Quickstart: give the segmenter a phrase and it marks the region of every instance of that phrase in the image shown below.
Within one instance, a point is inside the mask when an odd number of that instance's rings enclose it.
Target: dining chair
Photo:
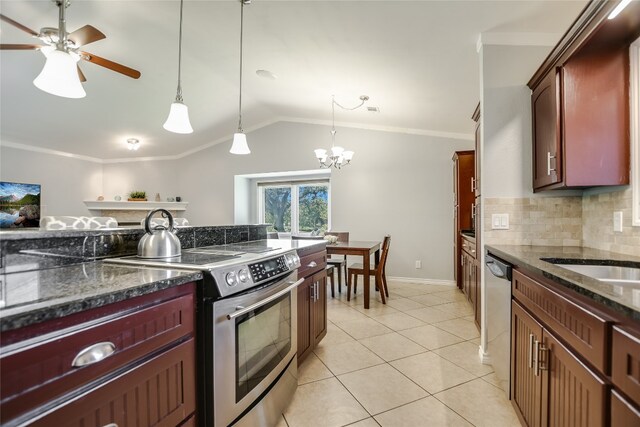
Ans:
[[[381,251],[381,257],[378,266],[370,268],[369,274],[375,277],[376,288],[378,288],[383,304],[386,304],[386,299],[389,295],[386,277],[386,262],[388,257],[391,235],[386,235],[383,241]],[[350,302],[351,288],[353,282],[354,296],[357,290],[357,283],[358,275],[364,275],[364,266],[360,263],[356,263],[349,266],[348,270],[347,291],[347,300]]]
[[[279,237],[278,232],[267,232],[267,239],[279,239]]]
[[[338,292],[341,293],[342,279],[342,271],[344,271],[344,277],[345,283],[348,277],[347,266],[347,255],[334,255],[327,259],[327,264],[337,267],[338,279]],[[339,242],[349,242],[349,232],[340,232],[328,231],[324,235],[336,236]]]
[[[292,235],[291,238],[291,240],[322,240],[325,238],[322,236],[313,236],[307,235],[309,236],[301,235]]]

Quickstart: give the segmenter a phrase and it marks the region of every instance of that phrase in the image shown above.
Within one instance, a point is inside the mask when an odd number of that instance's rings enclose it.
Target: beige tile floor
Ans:
[[[363,310],[362,288],[350,302],[346,300],[345,291],[332,300],[328,291],[328,335],[299,368],[299,386],[277,427],[340,426],[368,427],[385,426],[488,426],[495,427],[520,426],[514,411],[502,390],[496,386],[496,380],[491,367],[480,363],[478,356],[479,333],[474,324],[470,305],[456,288],[448,286],[389,282],[390,297],[387,305],[381,304],[377,294],[373,298],[370,310]]]

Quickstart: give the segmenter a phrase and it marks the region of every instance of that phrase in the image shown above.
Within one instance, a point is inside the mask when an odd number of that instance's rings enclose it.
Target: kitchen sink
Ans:
[[[608,283],[618,285],[628,285],[633,287],[640,286],[640,268],[609,265],[595,265],[573,264],[554,263],[556,266],[573,271],[582,275],[589,277]]]

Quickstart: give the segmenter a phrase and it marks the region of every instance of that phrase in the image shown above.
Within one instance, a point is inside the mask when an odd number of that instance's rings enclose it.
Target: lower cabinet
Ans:
[[[620,394],[614,390],[611,391],[611,413],[609,425],[617,427],[636,427],[640,426],[640,409],[637,408]]]
[[[306,278],[298,288],[298,363],[301,363],[315,347],[324,337],[327,331],[326,271],[323,269],[319,272]]]
[[[75,426],[79,427],[92,426],[178,426],[195,411],[195,341],[191,339],[163,353],[104,383],[88,392],[54,409],[30,425],[37,426]]]
[[[481,301],[480,282],[480,267],[479,262],[475,256],[476,251],[475,246],[475,241],[471,241],[467,237],[463,235],[462,240],[461,263],[461,278],[462,290],[473,308],[474,314],[474,319],[477,327],[480,328]]]
[[[512,396],[514,405],[522,420],[529,426],[605,426],[606,394],[606,386],[603,380],[585,365],[550,332],[541,325],[514,300],[512,306]]]
[[[57,426],[177,426],[187,420],[196,410],[195,284],[186,284],[87,311],[82,313],[84,321],[78,322],[71,317],[44,322],[39,326],[48,333],[4,344],[0,356],[0,424],[4,427],[20,425]],[[17,336],[24,332],[10,331]]]
[[[297,356],[299,365],[326,335],[327,329],[326,262],[326,250],[321,253],[317,253],[300,258],[302,265],[299,271],[306,275],[303,282],[298,288],[297,300],[298,308],[298,320],[297,331],[298,347]]]

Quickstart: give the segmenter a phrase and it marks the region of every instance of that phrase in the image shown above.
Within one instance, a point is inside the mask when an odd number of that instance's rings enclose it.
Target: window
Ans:
[[[259,183],[259,211],[260,219],[263,223],[272,224],[268,231],[276,231],[281,233],[304,234],[316,235],[327,231],[330,227],[330,187],[328,181],[306,181],[302,182],[276,183]]]
[[[630,52],[630,62],[631,66],[630,75],[630,92],[631,134],[632,164],[631,168],[632,178],[632,201],[633,205],[632,214],[632,224],[635,226],[640,226],[640,38],[631,45]]]

